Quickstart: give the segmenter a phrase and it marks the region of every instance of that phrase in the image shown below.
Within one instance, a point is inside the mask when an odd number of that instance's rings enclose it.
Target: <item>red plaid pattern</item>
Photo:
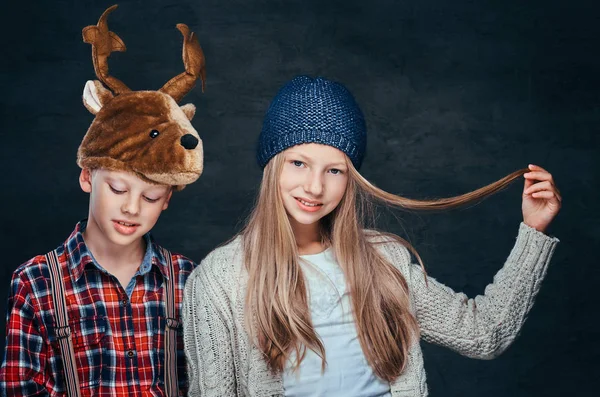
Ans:
[[[165,260],[158,245],[149,237],[152,253],[152,265],[148,272],[136,275],[136,283],[130,298],[115,277],[95,265],[81,234],[86,224],[80,222],[67,241],[57,249],[65,277],[66,300],[82,396],[164,396],[164,338],[166,315],[163,298],[163,286],[167,272]],[[44,256],[37,256],[18,268],[13,275],[8,305],[5,356],[0,373],[0,396],[63,396],[65,392],[61,354],[55,332],[55,313],[50,291],[49,270]],[[195,264],[181,255],[171,254],[175,270],[176,310],[179,318],[184,285]],[[185,395],[187,390],[182,333],[180,329],[177,339],[177,356],[180,393]]]

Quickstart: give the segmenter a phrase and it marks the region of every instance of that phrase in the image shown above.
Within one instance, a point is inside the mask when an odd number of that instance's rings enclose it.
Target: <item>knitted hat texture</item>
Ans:
[[[305,143],[319,143],[334,147],[345,153],[351,160],[355,168],[360,168],[366,149],[366,127],[363,114],[351,93],[341,84],[321,77],[313,78],[306,76],[297,76],[281,88],[271,103],[264,118],[262,131],[259,137],[257,152],[257,162],[263,169],[273,156],[290,147]]]

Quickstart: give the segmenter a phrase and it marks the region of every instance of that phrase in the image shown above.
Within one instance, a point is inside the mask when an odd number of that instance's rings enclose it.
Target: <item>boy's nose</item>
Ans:
[[[187,134],[183,136],[182,136],[180,141],[182,146],[186,149],[191,150],[195,148],[198,144],[199,140],[194,136],[191,134]]]
[[[134,199],[130,198],[121,206],[121,210],[123,213],[127,213],[131,215],[138,215],[139,211],[139,206],[138,202]]]

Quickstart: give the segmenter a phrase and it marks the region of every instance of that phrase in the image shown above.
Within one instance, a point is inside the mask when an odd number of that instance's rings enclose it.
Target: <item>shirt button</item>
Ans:
[[[126,306],[128,303],[128,299],[122,299],[121,301],[121,305],[124,306]]]
[[[130,350],[126,352],[127,356],[127,357],[131,358],[134,357],[135,353],[133,350]]]

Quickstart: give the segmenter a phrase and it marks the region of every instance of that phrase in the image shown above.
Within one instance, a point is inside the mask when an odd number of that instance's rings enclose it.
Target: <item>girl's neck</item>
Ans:
[[[298,223],[293,219],[289,219],[294,233],[298,249],[298,253],[301,255],[310,255],[322,252],[326,248],[322,242],[319,223],[316,223],[308,225]]]

